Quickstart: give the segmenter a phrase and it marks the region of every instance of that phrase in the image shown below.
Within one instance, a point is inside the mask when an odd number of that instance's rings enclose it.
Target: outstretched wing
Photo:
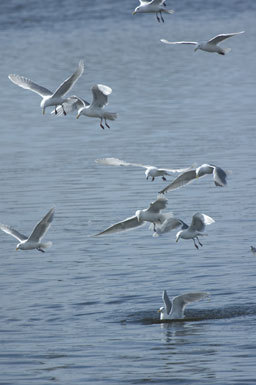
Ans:
[[[233,36],[244,33],[244,31],[241,31],[241,32],[225,34],[220,34],[214,37],[207,42],[210,44],[217,44],[226,39]]]
[[[192,220],[190,227],[190,230],[193,231],[204,231],[206,225],[209,225],[215,222],[215,220],[209,216],[206,215],[198,212],[193,215]]]
[[[133,166],[145,168],[151,167],[152,166],[148,166],[140,164],[135,163],[131,163],[121,160],[117,158],[104,158],[100,159],[96,159],[95,162],[101,164],[107,165],[120,166]]]
[[[29,241],[40,242],[40,241],[46,233],[48,230],[53,220],[55,210],[53,207],[43,218],[35,227],[29,237]]]
[[[193,181],[196,177],[196,170],[190,170],[180,175],[172,182],[162,190],[158,193],[163,194],[169,191],[174,190],[183,186]]]
[[[159,213],[162,209],[166,208],[168,201],[168,199],[160,196],[161,197],[158,197],[156,201],[152,202],[147,210],[147,211],[155,213]]]
[[[19,75],[13,74],[9,74],[8,77],[12,82],[22,88],[30,90],[38,94],[42,97],[51,96],[52,94],[53,93],[49,90],[33,82],[29,79],[25,77]]]
[[[171,310],[172,304],[167,294],[166,290],[164,290],[162,294],[162,298],[166,311],[167,314],[169,314]]]
[[[101,108],[108,104],[108,94],[109,96],[112,92],[112,89],[109,87],[105,85],[99,84],[95,84],[91,89],[93,96],[93,98],[92,105],[97,107]]]
[[[86,101],[85,100],[74,95],[70,97],[68,97],[66,102],[63,103],[63,107],[61,106],[59,106],[56,108],[57,114],[55,115],[59,116],[63,115],[63,110],[64,108],[64,110],[67,114],[70,113],[78,111],[79,109],[85,106],[89,106],[90,104]],[[50,112],[52,113],[50,114],[55,114],[55,110],[54,110]]]
[[[1,230],[17,239],[17,240],[21,241],[20,242],[28,239],[27,236],[24,235],[20,233],[16,230],[6,225],[1,224],[0,227]]]
[[[182,229],[187,229],[188,227],[188,225],[186,223],[179,219],[174,217],[169,214],[162,224],[158,224],[155,226],[156,228],[155,234],[152,235],[155,236],[163,234],[169,232],[178,227],[181,226]]]
[[[63,96],[72,88],[76,81],[77,81],[84,71],[84,63],[82,59],[79,63],[77,70],[68,78],[60,85],[54,93],[53,97],[61,97]]]
[[[198,301],[201,299],[209,296],[209,293],[205,292],[196,292],[192,293],[189,293],[174,297],[172,303],[173,308],[172,311],[175,315],[175,318],[182,318],[184,314],[184,310],[186,305],[193,302]]]
[[[142,225],[144,222],[138,220],[137,216],[132,216],[134,217],[130,217],[121,222],[115,224],[109,227],[103,231],[99,233],[95,234],[95,236],[97,236],[115,233],[118,232],[127,231]]]
[[[213,175],[215,185],[220,187],[224,187],[227,183],[226,178],[227,178],[227,174],[224,170],[219,167],[214,166]]]
[[[182,44],[193,45],[197,45],[198,43],[199,42],[185,41],[172,42],[165,39],[160,39],[161,42],[167,44],[173,45]]]

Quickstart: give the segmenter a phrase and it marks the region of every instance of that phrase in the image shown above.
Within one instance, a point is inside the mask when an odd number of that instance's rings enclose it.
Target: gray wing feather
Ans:
[[[244,33],[244,31],[241,31],[241,32],[225,34],[220,34],[214,37],[207,42],[210,44],[217,44],[224,40],[228,38],[239,34]]]
[[[135,163],[131,163],[121,160],[117,158],[103,158],[101,159],[96,159],[95,162],[99,164],[109,165],[118,166],[133,166],[145,168],[152,167],[150,166]]]
[[[64,110],[67,114],[70,113],[77,111],[81,108],[85,106],[89,106],[90,104],[85,100],[74,95],[68,98],[67,97],[67,101],[63,103],[63,107],[62,109],[62,106],[58,106],[56,109],[57,111],[57,116],[59,116],[63,115],[63,109],[64,107]],[[50,114],[55,114],[55,110],[54,110],[50,112],[52,113]]]
[[[180,316],[182,317],[185,306],[189,303],[193,302],[198,301],[201,299],[209,296],[209,293],[205,292],[196,292],[194,293],[189,293],[178,296],[173,298],[172,304],[173,306],[173,311],[176,312],[180,311]]]
[[[84,62],[81,60],[79,63],[77,70],[68,78],[60,85],[54,93],[53,97],[59,97],[63,96],[72,88],[75,83],[79,78],[82,74],[84,70]]]
[[[166,313],[169,314],[171,310],[172,306],[172,304],[167,294],[166,290],[164,290],[162,295],[162,299],[166,309]]]
[[[108,94],[109,96],[112,92],[112,89],[109,87],[105,85],[99,84],[95,84],[91,89],[93,96],[93,100],[92,105],[102,108],[103,107],[108,104]]]
[[[41,240],[48,230],[53,220],[55,210],[53,207],[43,218],[35,227],[32,232],[30,236],[29,235],[29,240],[33,241],[38,242]]]
[[[183,186],[193,181],[196,177],[196,171],[194,170],[190,170],[180,175],[171,183],[158,193],[163,194],[169,191],[174,190]]]
[[[127,231],[142,225],[144,222],[138,220],[137,216],[135,216],[128,218],[121,222],[115,224],[109,227],[103,231],[99,233],[95,234],[95,236],[97,236],[115,233],[118,232]]]
[[[18,75],[14,74],[10,74],[8,77],[12,82],[22,88],[30,90],[38,94],[42,97],[51,96],[52,94],[53,93],[49,90],[33,82],[29,79],[25,77]]]
[[[156,201],[152,202],[147,210],[148,211],[150,212],[159,213],[162,209],[166,208],[168,201],[169,200],[163,197],[158,197]]]
[[[165,39],[160,39],[160,41],[166,44],[174,45],[181,44],[193,45],[197,45],[198,43],[199,42],[195,42],[189,41],[191,42],[187,41],[184,41],[172,42]]]
[[[198,212],[193,215],[192,220],[190,227],[191,230],[194,231],[204,231],[206,225],[209,225],[215,222],[214,219],[209,216],[206,215]]]
[[[215,167],[213,173],[214,182],[216,186],[222,187],[227,184],[226,177],[227,179],[227,175],[225,171],[219,167]]]
[[[17,240],[21,241],[20,242],[28,239],[28,237],[20,233],[16,230],[6,225],[1,224],[0,227],[1,230],[17,239]]]

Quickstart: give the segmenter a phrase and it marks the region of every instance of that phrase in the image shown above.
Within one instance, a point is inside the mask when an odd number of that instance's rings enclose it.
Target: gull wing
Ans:
[[[93,98],[92,105],[97,107],[101,108],[108,104],[108,94],[109,96],[112,92],[112,89],[109,87],[105,85],[99,84],[95,84],[91,89],[93,96]]]
[[[182,318],[184,314],[184,310],[186,305],[189,303],[193,302],[198,301],[201,299],[209,296],[209,293],[205,292],[195,292],[193,293],[189,293],[174,297],[172,301],[172,313],[176,314],[175,315],[175,318]]]
[[[192,167],[187,167],[187,168],[171,169],[163,168],[159,168],[158,171],[163,172],[179,173],[181,173],[191,170]]]
[[[79,63],[77,70],[68,78],[60,85],[54,93],[53,97],[61,97],[65,95],[73,86],[75,83],[77,81],[84,71],[84,63],[82,59]]]
[[[202,214],[198,212],[199,213],[194,214],[192,218],[192,221],[190,227],[189,227],[191,231],[204,231],[205,227],[205,225],[209,225],[215,222],[216,221],[212,218],[204,214]]]
[[[169,314],[171,310],[172,306],[172,303],[169,298],[165,289],[162,294],[162,298],[166,311],[167,314]]]
[[[59,116],[63,115],[63,108],[64,108],[64,110],[67,114],[70,113],[77,111],[81,108],[90,105],[90,103],[89,103],[83,99],[74,95],[70,97],[68,97],[66,102],[63,103],[63,107],[62,106],[58,106],[56,109],[57,113],[57,116]],[[51,114],[55,115],[55,110],[54,110],[50,112],[52,113]]]
[[[180,228],[185,229],[186,229],[189,227],[186,223],[179,219],[171,216],[172,215],[168,215],[168,216],[164,221],[163,223],[159,225],[157,223],[156,228],[156,234],[160,235],[171,231],[176,228],[180,226],[183,226]]]
[[[241,32],[234,33],[224,34],[220,34],[214,37],[207,42],[210,44],[217,44],[226,39],[233,36],[244,33],[244,31],[239,31]]]
[[[183,186],[193,181],[196,177],[196,170],[190,170],[180,175],[172,182],[159,192],[161,194],[163,194],[169,191],[174,190]]]
[[[180,44],[195,45],[199,44],[197,43],[199,42],[185,41],[172,42],[165,39],[160,39],[161,42],[167,44],[175,45]]]
[[[21,242],[22,241],[27,240],[28,238],[28,237],[20,233],[16,230],[6,225],[0,224],[0,229],[6,233],[12,236]]]
[[[219,167],[214,166],[213,175],[215,185],[220,187],[224,187],[227,183],[226,178],[227,178],[227,174],[224,170]]]
[[[48,96],[52,96],[53,93],[49,90],[35,83],[29,79],[25,77],[19,75],[13,74],[9,74],[8,77],[12,82],[22,88],[30,90],[40,95],[42,98]]]
[[[159,5],[163,4],[164,0],[153,0],[151,1],[147,4],[154,5]]]
[[[121,160],[117,158],[103,158],[101,159],[96,159],[95,162],[101,164],[107,165],[122,166],[133,166],[145,168],[152,167],[150,166],[135,163],[131,163]]]
[[[158,197],[156,201],[152,202],[147,210],[149,212],[155,213],[159,213],[162,209],[166,208],[168,200],[167,198],[163,197]]]
[[[43,218],[35,227],[29,237],[29,241],[40,242],[40,241],[46,233],[48,230],[53,220],[55,210],[53,207]]]
[[[130,217],[121,222],[115,224],[109,227],[103,231],[99,233],[95,234],[95,236],[97,236],[115,233],[118,232],[127,231],[142,225],[143,223],[144,225],[144,221],[139,221],[136,215],[132,217]]]

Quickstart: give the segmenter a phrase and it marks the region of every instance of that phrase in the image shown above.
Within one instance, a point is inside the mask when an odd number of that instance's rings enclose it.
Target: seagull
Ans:
[[[8,77],[12,82],[22,88],[30,90],[40,95],[42,99],[40,106],[42,109],[43,114],[45,114],[45,108],[51,106],[55,106],[55,114],[57,114],[56,108],[58,105],[62,106],[63,112],[66,116],[66,111],[64,110],[63,105],[68,99],[62,97],[73,87],[73,86],[82,74],[84,70],[84,62],[81,60],[76,71],[60,85],[54,93],[47,89],[33,82],[29,79],[19,75],[14,74],[10,74]]]
[[[164,168],[158,168],[154,166],[140,164],[134,163],[129,163],[125,161],[115,158],[105,158],[101,159],[96,159],[96,161],[94,162],[105,165],[122,166],[132,166],[144,168],[146,169],[145,174],[147,180],[150,176],[152,181],[154,181],[155,177],[157,177],[161,176],[164,181],[166,181],[165,175],[171,175],[171,173],[175,173],[184,172],[190,170],[191,168],[170,169]]]
[[[159,196],[155,201],[151,203],[147,209],[141,210],[136,210],[135,215],[113,225],[101,232],[96,234],[95,236],[110,234],[118,232],[130,230],[137,227],[142,225],[146,222],[150,222],[154,224],[158,223],[162,223],[165,219],[165,214],[159,212],[166,207],[168,201],[166,198]]]
[[[194,244],[197,249],[199,248],[195,240],[196,238],[200,246],[203,246],[201,242],[199,240],[198,236],[204,236],[208,235],[202,232],[205,230],[205,225],[209,225],[215,222],[215,220],[209,216],[206,215],[198,212],[193,215],[192,220],[190,226],[186,225],[182,220],[180,223],[183,227],[184,225],[188,226],[179,231],[176,235],[176,241],[177,243],[180,238],[183,239],[193,239]]]
[[[42,243],[41,240],[44,236],[48,230],[53,220],[55,210],[53,207],[35,227],[32,232],[30,236],[28,237],[20,233],[16,230],[6,225],[0,224],[0,229],[6,233],[9,234],[18,240],[19,242],[16,247],[16,250],[28,250],[37,249],[38,251],[45,252],[44,248],[50,247],[52,244],[52,242],[48,242]]]
[[[195,51],[199,50],[198,49],[209,52],[214,52],[219,54],[224,55],[231,51],[231,48],[223,48],[218,45],[218,43],[222,42],[224,40],[233,36],[238,35],[244,33],[244,31],[240,31],[240,32],[225,34],[220,34],[214,37],[207,41],[198,42],[194,41],[184,41],[172,42],[165,39],[161,39],[160,41],[166,44],[173,44],[171,45],[180,44],[194,45],[196,46],[194,50]]]
[[[164,290],[162,295],[162,299],[164,304],[164,306],[159,308],[158,312],[160,313],[160,320],[180,319],[184,318],[184,312],[186,305],[192,302],[198,301],[203,298],[209,297],[209,293],[205,292],[197,292],[189,293],[177,296],[170,300],[167,294],[166,290]]]
[[[210,164],[204,164],[193,170],[190,170],[186,171],[180,175],[162,190],[158,194],[163,194],[169,191],[171,191],[181,187],[191,182],[200,177],[202,177],[208,174],[213,174],[213,178],[215,185],[219,187],[223,187],[227,184],[226,180],[227,176],[227,173],[221,168],[217,166]]]
[[[174,217],[173,213],[166,213],[165,215],[165,219],[166,218],[162,224],[158,224],[156,225],[154,230],[153,237],[157,237],[172,230],[181,226],[182,231],[183,230],[188,228],[189,226],[184,222],[180,219]],[[154,229],[152,228],[150,227],[150,229]]]
[[[162,12],[165,13],[169,14],[173,14],[174,12],[174,10],[168,10],[163,7],[166,7],[166,4],[164,0],[156,0],[148,1],[140,0],[140,5],[136,7],[133,13],[131,14],[135,15],[137,13],[155,13],[158,22],[164,22],[163,15],[162,17]],[[160,17],[158,15],[159,13]]]
[[[95,84],[91,89],[93,97],[92,104],[89,103],[85,100],[79,97],[74,95],[68,98],[64,104],[65,112],[77,112],[77,119],[82,115],[95,118],[100,118],[100,126],[103,130],[105,128],[102,122],[104,118],[106,127],[110,128],[107,122],[108,119],[112,121],[117,118],[117,114],[106,111],[104,108],[108,103],[108,95],[112,94],[112,89],[105,85],[99,84]],[[62,115],[63,112],[60,106],[57,109],[57,115]],[[53,115],[54,111],[51,112]]]

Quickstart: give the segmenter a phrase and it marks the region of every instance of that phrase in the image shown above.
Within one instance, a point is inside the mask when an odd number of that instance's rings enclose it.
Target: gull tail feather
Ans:
[[[117,113],[113,113],[107,112],[109,113],[105,113],[105,117],[108,121],[109,120],[113,121],[117,119]]]
[[[224,55],[230,52],[231,50],[231,48],[223,48],[224,54]]]
[[[172,14],[176,11],[170,9],[170,10],[163,9],[163,10],[160,11],[170,14]]]
[[[53,243],[50,241],[43,243],[40,244],[40,248],[45,249],[46,248],[50,248],[51,247]]]

